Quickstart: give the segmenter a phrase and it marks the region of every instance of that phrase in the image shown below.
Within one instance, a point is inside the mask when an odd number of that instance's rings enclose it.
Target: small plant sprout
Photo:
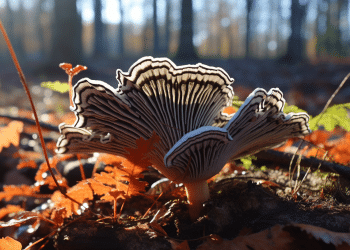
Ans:
[[[118,87],[114,89],[106,83],[83,78],[74,87],[72,100],[74,104],[73,110],[76,115],[76,122],[72,125],[60,124],[61,135],[57,143],[57,153],[81,153],[104,152],[129,158],[127,148],[136,148],[135,141],[139,138],[150,139],[154,131],[160,138],[146,155],[156,169],[169,179],[178,183],[183,183],[186,189],[191,219],[196,220],[199,216],[204,203],[210,198],[207,180],[219,172],[227,161],[249,155],[280,144],[291,137],[301,137],[311,132],[308,126],[309,116],[305,113],[297,113],[283,114],[284,101],[282,92],[276,87],[267,92],[259,87],[253,91],[235,114],[229,115],[222,112],[224,108],[231,106],[233,98],[232,84],[234,80],[221,68],[210,67],[202,64],[177,66],[167,58],[144,57],[133,64],[127,73],[117,70]]]

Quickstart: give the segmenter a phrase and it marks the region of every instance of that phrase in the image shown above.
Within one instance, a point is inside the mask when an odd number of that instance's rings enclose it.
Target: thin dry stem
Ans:
[[[290,188],[292,188],[292,174],[294,174],[294,168],[292,173],[291,171],[291,167],[294,160],[295,155],[296,155],[300,148],[303,142],[302,140],[299,144],[297,149],[293,155],[291,161],[290,160],[289,171],[289,180]]]
[[[11,56],[20,78],[20,80],[24,88],[29,99],[34,116],[37,128],[38,128],[38,132],[42,147],[45,159],[49,169],[50,173],[51,174],[56,185],[60,192],[67,198],[80,205],[82,205],[80,203],[67,195],[65,193],[61,186],[59,184],[55,176],[49,163],[49,161],[43,136],[39,121],[33,101],[23,73],[15,53],[13,48],[6,31],[0,19],[0,29],[6,42],[8,48]]]
[[[318,124],[318,123],[321,119],[324,113],[328,107],[335,96],[339,91],[348,79],[350,77],[350,73],[348,73],[344,79],[342,81],[338,87],[329,99],[321,112],[319,118],[317,122],[317,126]]]

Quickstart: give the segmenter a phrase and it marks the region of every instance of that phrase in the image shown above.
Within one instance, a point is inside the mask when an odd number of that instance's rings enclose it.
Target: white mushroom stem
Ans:
[[[205,179],[204,181],[200,181],[191,183],[185,183],[186,192],[189,204],[189,213],[192,221],[194,221],[199,217],[200,213],[203,208],[203,203],[207,201],[210,197],[209,188],[207,183]]]

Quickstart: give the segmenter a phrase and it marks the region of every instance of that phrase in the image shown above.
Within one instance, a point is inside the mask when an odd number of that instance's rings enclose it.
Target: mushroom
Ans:
[[[283,109],[285,102],[282,92],[276,87],[267,92],[260,88],[253,90],[236,114],[228,115],[222,112],[224,108],[232,105],[233,93],[231,85],[234,81],[223,69],[204,65],[199,63],[195,65],[176,66],[173,62],[166,58],[143,57],[133,64],[127,73],[117,70],[117,89],[103,82],[83,78],[74,86],[73,99],[74,107],[70,108],[75,112],[76,118],[74,125],[59,124],[61,135],[57,143],[57,153],[102,152],[128,157],[125,148],[135,148],[137,138],[149,139],[155,131],[160,138],[155,150],[150,152],[153,167],[170,180],[184,184],[190,206],[189,210],[192,221],[198,217],[205,201],[210,198],[207,180],[219,172],[227,162],[280,144],[292,137],[301,137],[311,132],[308,126],[309,116],[305,113],[296,113],[284,114]]]

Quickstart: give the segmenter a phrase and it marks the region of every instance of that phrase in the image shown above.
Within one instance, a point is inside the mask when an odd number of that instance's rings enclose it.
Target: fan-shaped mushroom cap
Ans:
[[[115,89],[101,81],[96,81],[86,78],[82,79],[74,86],[73,95],[74,106],[72,110],[76,115],[76,122],[72,125],[60,124],[59,128],[62,134],[57,143],[57,153],[76,152],[104,152],[124,156],[128,154],[125,148],[136,148],[135,140],[141,137],[145,139],[150,138],[154,130],[161,139],[156,151],[152,152],[154,166],[167,177],[171,179],[177,178],[181,170],[176,167],[164,167],[164,156],[174,145],[179,139],[189,132],[204,126],[212,126],[218,121],[228,121],[227,116],[221,114],[222,109],[231,104],[233,96],[231,85],[234,80],[221,68],[210,67],[202,64],[179,66],[174,65],[168,58],[160,58],[144,57],[139,60],[125,73],[119,70],[117,72],[118,87]]]
[[[279,144],[291,137],[300,137],[309,133],[308,121],[310,117],[305,113],[291,113],[286,116],[283,112],[285,102],[282,92],[276,87],[267,92],[259,87],[251,93],[235,115],[229,116],[222,113],[223,108],[231,104],[233,95],[231,85],[233,81],[224,70],[200,64],[177,67],[169,59],[145,57],[136,62],[127,73],[117,71],[118,88],[114,89],[106,83],[85,78],[79,81],[74,88],[73,99],[74,105],[73,109],[77,118],[74,125],[61,124],[59,128],[62,134],[57,143],[57,153],[76,152],[104,152],[123,156],[127,156],[126,148],[135,148],[137,138],[149,139],[154,131],[159,135],[160,141],[156,149],[151,153],[153,166],[170,179],[185,183],[200,182],[209,178],[218,173],[228,160],[242,157]]]
[[[208,179],[219,172],[228,160],[236,159],[246,155],[253,154],[264,149],[273,147],[280,144],[289,138],[294,137],[301,137],[311,132],[308,126],[309,116],[305,113],[290,113],[286,116],[283,112],[283,108],[285,103],[282,92],[277,88],[273,88],[267,93],[262,88],[257,88],[248,97],[238,111],[223,128],[208,126],[202,127],[186,134],[176,143],[164,157],[164,164],[168,167],[172,167],[176,166],[183,174],[182,182],[186,183],[195,182]]]

